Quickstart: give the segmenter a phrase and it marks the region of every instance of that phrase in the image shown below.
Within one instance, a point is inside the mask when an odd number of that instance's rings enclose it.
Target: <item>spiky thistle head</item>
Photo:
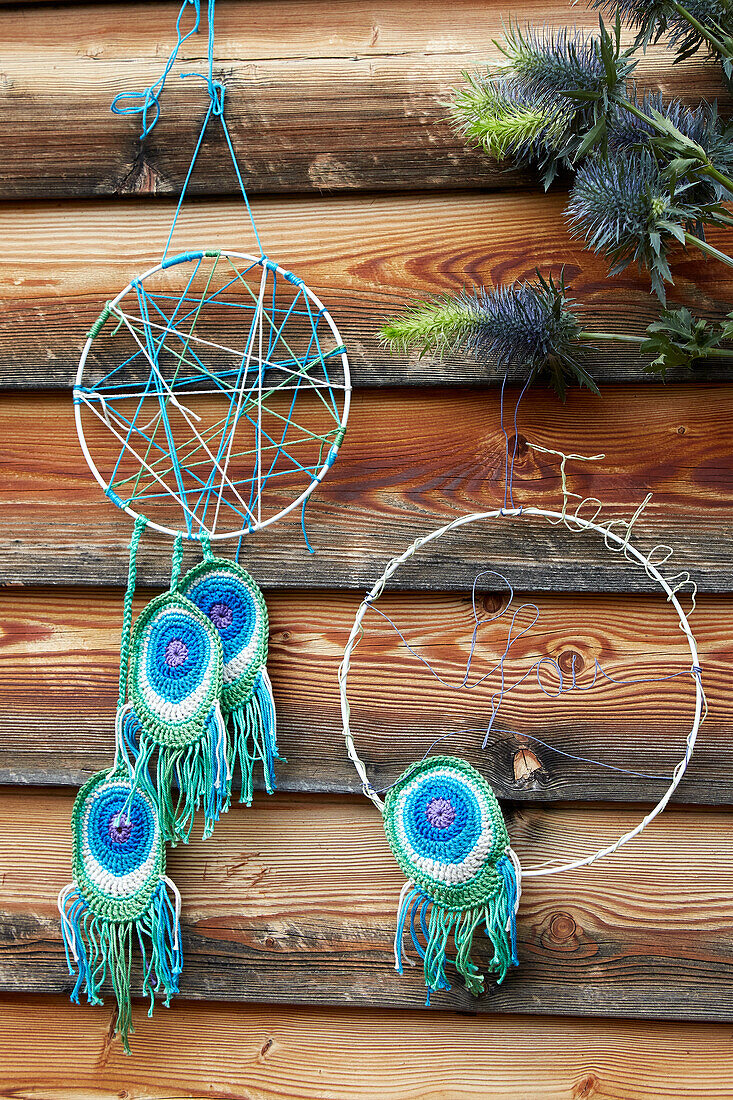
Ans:
[[[610,60],[610,72],[602,57],[600,37],[575,28],[564,27],[559,29],[527,27],[521,30],[517,24],[511,24],[506,28],[504,41],[496,44],[506,59],[500,66],[528,92],[573,98],[577,93],[600,95],[612,85],[613,89],[623,86],[636,64],[629,55],[619,50]],[[577,100],[582,110],[582,101]]]
[[[495,362],[500,370],[522,367],[529,376],[546,373],[554,387],[563,398],[569,382],[574,381],[598,393],[594,382],[582,365],[584,346],[580,341],[581,324],[568,294],[562,274],[558,280],[543,277],[539,273],[536,282],[520,281],[494,289],[481,288],[455,296],[443,296],[421,303],[400,317],[382,327],[381,340],[394,351],[416,349],[421,355],[431,353],[440,355],[470,351],[483,361]]]
[[[661,300],[665,300],[664,280],[673,281],[666,256],[673,241],[684,242],[686,227],[697,225],[702,219],[701,207],[684,199],[684,194],[673,195],[656,160],[647,149],[627,151],[621,156],[595,157],[587,161],[577,174],[572,189],[567,213],[574,235],[585,239],[594,251],[605,254],[612,263],[611,274],[620,272],[633,261],[650,272],[653,289]]]
[[[665,103],[661,92],[649,92],[639,99],[635,93],[629,96],[630,102],[648,117],[653,113],[661,114],[682,134],[700,147],[714,166],[726,176],[733,170],[733,144],[723,132],[715,103],[709,104],[703,101],[693,109],[676,98]],[[652,124],[639,117],[620,105],[616,107],[609,120],[608,135],[608,148],[612,155],[621,154],[635,147],[651,145],[656,133]],[[687,195],[703,203],[732,197],[730,191],[709,177],[701,177]]]
[[[454,91],[451,113],[455,127],[466,139],[479,145],[488,153],[500,161],[511,158],[518,164],[537,164],[542,169],[547,186],[562,165],[569,163],[568,154],[572,136],[572,107],[550,95],[529,92],[512,80],[494,79],[489,72],[482,74],[465,74],[466,86]]]
[[[696,23],[691,22],[670,0],[593,0],[593,6],[611,14],[619,13],[621,17],[636,26],[638,30],[637,44],[645,44],[665,38],[670,47],[676,51],[680,60],[690,57],[701,48],[705,48],[710,56],[719,56],[725,65],[729,52],[720,54],[713,43],[694,23],[701,25],[717,40],[729,38],[733,33],[733,5],[730,0],[683,0],[681,7]]]

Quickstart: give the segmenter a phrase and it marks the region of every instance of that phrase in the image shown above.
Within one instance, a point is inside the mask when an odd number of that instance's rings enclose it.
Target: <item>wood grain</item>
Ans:
[[[513,649],[505,667],[508,685],[521,679],[538,659],[558,661],[568,688],[574,660],[580,689],[552,701],[543,694],[532,675],[507,697],[485,750],[481,747],[499,677],[498,671],[481,685],[458,692],[469,656],[474,620],[470,596],[393,594],[379,604],[415,650],[450,686],[444,686],[406,649],[389,623],[374,614],[367,617],[365,636],[355,654],[349,681],[352,730],[376,788],[386,787],[441,736],[453,735],[436,747],[465,756],[488,775],[499,796],[516,801],[598,800],[645,801],[659,798],[667,782],[629,775],[559,754],[568,753],[647,775],[668,776],[680,756],[691,721],[694,690],[688,675],[661,683],[629,682],[683,672],[690,664],[689,651],[668,605],[659,597],[546,596],[536,600],[540,620]],[[107,766],[113,750],[113,716],[116,702],[122,593],[97,589],[91,599],[73,589],[0,590],[0,783],[79,785],[91,773]],[[359,781],[344,749],[336,674],[359,599],[358,594],[296,592],[270,594],[270,671],[276,695],[279,741],[287,763],[277,770],[280,790],[332,792],[359,791]],[[693,617],[710,711],[678,799],[690,803],[728,804],[733,801],[733,689],[728,672],[732,658],[733,608],[729,600],[705,597]],[[490,671],[506,646],[510,615],[480,628],[471,666],[471,684]],[[477,602],[480,618],[491,617],[503,606],[504,596],[485,594]],[[548,691],[556,692],[558,678],[546,662],[542,679]],[[529,607],[520,615],[515,633],[532,620]],[[620,685],[593,670],[597,659],[606,673]]]
[[[298,519],[292,514],[274,528],[248,538],[244,558],[261,584],[268,587],[363,588],[382,572],[382,563],[443,521],[475,510],[497,508],[503,500],[504,464],[497,391],[357,392],[347,437],[336,464],[308,507],[308,528],[316,556],[307,554]],[[602,499],[606,516],[630,516],[651,489],[655,495],[634,531],[642,546],[666,543],[677,549],[670,574],[684,568],[693,572],[701,591],[726,593],[733,589],[730,507],[733,490],[728,430],[733,409],[733,387],[686,386],[666,389],[663,402],[649,402],[637,387],[618,387],[611,401],[575,393],[565,406],[531,389],[520,410],[520,434],[515,471],[515,501],[556,508],[561,504],[557,460],[527,448],[526,438],[546,447],[587,455],[606,454],[602,462],[569,464],[572,490]],[[0,407],[5,456],[0,481],[6,539],[0,550],[0,577],[5,582],[92,585],[126,581],[130,520],[107,502],[84,465],[74,430],[71,403],[64,394],[2,396]],[[605,549],[597,536],[569,532],[523,517],[471,526],[422,550],[394,579],[400,588],[470,590],[477,573],[488,566],[503,573],[519,591],[650,591],[654,588],[642,569]],[[143,585],[168,583],[170,546],[162,539],[148,539],[141,554],[139,578]],[[114,442],[100,424],[99,434],[88,436],[93,452]],[[507,404],[511,410],[517,391],[507,391]],[[493,587],[483,577],[478,589]]]
[[[419,1009],[426,998],[418,967],[401,977],[394,972],[391,945],[396,904],[403,878],[388,849],[378,815],[365,799],[321,798],[260,797],[250,810],[237,806],[218,825],[214,840],[171,851],[167,869],[182,891],[186,961],[181,988],[183,997],[296,1003],[370,1005]],[[733,846],[728,813],[674,809],[664,814],[646,836],[593,869],[527,882],[519,914],[521,969],[477,1001],[457,985],[430,1000],[434,1009],[730,1020],[733,952],[730,895],[733,885]],[[5,790],[0,803],[0,909],[3,940],[0,961],[0,988],[9,992],[58,992],[69,988],[55,907],[56,892],[69,880],[71,794],[52,790]],[[511,839],[526,866],[562,855],[592,851],[626,830],[639,819],[640,810],[531,808],[509,815]]]
[[[347,344],[355,386],[483,384],[497,379],[497,368],[467,355],[445,359],[392,356],[379,347],[377,332],[384,321],[402,311],[415,297],[457,292],[475,283],[490,286],[533,277],[535,268],[558,274],[562,265],[589,330],[641,334],[658,312],[647,279],[630,270],[609,281],[605,263],[570,239],[564,217],[565,194],[532,195],[505,192],[491,195],[449,194],[255,200],[254,210],[264,246],[270,255],[301,276],[329,307]],[[62,203],[10,203],[0,207],[0,235],[4,243],[0,263],[0,386],[39,389],[71,386],[87,332],[105,301],[115,296],[133,276],[152,266],[162,254],[173,213],[171,201],[125,205],[107,201]],[[247,250],[253,244],[242,216],[241,202],[201,200],[184,211],[172,250],[183,251],[205,245]],[[733,294],[733,278],[726,268],[691,254],[675,258],[675,298],[700,314],[715,317],[727,313]],[[599,382],[656,381],[632,346],[600,344],[588,352],[588,366]],[[730,370],[712,367],[668,374],[670,380],[730,378]],[[710,242],[729,250],[730,231],[713,233]],[[104,340],[94,343],[90,363],[103,364]],[[219,343],[237,339],[223,323]],[[518,369],[509,373],[516,379],[524,374]]]
[[[247,186],[253,193],[369,189],[419,189],[462,186],[505,186],[520,179],[464,145],[448,124],[445,100],[465,69],[477,68],[499,55],[492,41],[501,34],[502,5],[463,0],[447,9],[437,0],[421,5],[419,19],[408,0],[367,8],[354,0],[338,5],[338,20],[326,1],[280,5],[271,0],[253,0],[245,5],[223,1],[217,9],[216,75],[227,85],[227,116]],[[179,81],[179,72],[205,71],[205,35],[188,39],[166,89],[161,122],[141,146],[139,119],[112,116],[108,106],[118,92],[138,92],[156,80],[175,41],[176,4],[128,4],[105,4],[79,7],[76,19],[68,7],[9,10],[0,13],[0,40],[4,42],[1,105],[6,127],[0,198],[177,192],[181,186],[204,112],[205,90],[200,81]],[[664,50],[653,50],[640,63],[639,78],[690,100],[723,93],[716,68],[696,61],[674,68]],[[236,184],[223,137],[217,127],[202,149],[202,169],[192,177],[191,194],[234,193]],[[593,11],[569,11],[561,0],[527,0],[512,13],[523,22],[597,24]],[[84,43],[79,45],[79,19],[84,22]]]
[[[373,1100],[376,1090],[393,1100],[487,1100],[582,1100],[600,1096],[607,1100],[667,1100],[677,1091],[691,1100],[733,1097],[733,1070],[729,1028],[719,1025],[496,1016],[471,1018],[449,1014],[366,1010],[268,1007],[178,1002],[170,1011],[157,1013],[152,1021],[141,1020],[133,1040],[134,1058],[126,1058],[110,1033],[112,1009],[71,1006],[62,996],[5,997],[0,1055],[0,1076],[9,1095],[71,1095],[117,1100],[123,1089],[127,1100],[179,1100],[208,1096],[240,1100],[300,1100],[305,1096],[328,1100]]]

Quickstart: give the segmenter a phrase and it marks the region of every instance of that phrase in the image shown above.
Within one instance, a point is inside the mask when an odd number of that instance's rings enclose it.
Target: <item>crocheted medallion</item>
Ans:
[[[275,788],[274,761],[279,758],[276,740],[276,716],[271,684],[266,668],[269,634],[269,618],[263,594],[249,573],[234,561],[207,555],[206,559],[190,570],[180,583],[180,590],[205,616],[218,632],[223,652],[223,683],[220,699],[222,712],[229,721],[229,766],[239,763],[241,774],[240,801],[250,805],[253,797],[255,764],[261,763],[266,790],[271,793]]]
[[[145,911],[164,871],[165,863],[163,842],[155,808],[151,800],[139,790],[134,790],[124,777],[103,772],[92,777],[81,789],[75,802],[72,819],[73,847],[72,862],[73,878],[83,893],[89,909],[108,920],[135,920]]]
[[[269,622],[266,604],[260,588],[249,574],[235,562],[220,558],[214,558],[203,561],[189,571],[181,582],[180,591],[199,608],[217,630],[223,648],[223,685],[220,700],[225,715],[250,696],[256,675],[267,659]]]
[[[62,921],[63,940],[69,972],[77,977],[71,1000],[78,1002],[80,992],[85,991],[90,1004],[102,1004],[100,991],[109,978],[119,1006],[117,1024],[125,1049],[129,1051],[128,1036],[131,1029],[130,977],[133,944],[138,944],[142,954],[142,992],[150,997],[151,1009],[155,992],[163,992],[166,1005],[177,991],[182,962],[179,916],[180,898],[174,885],[165,876],[165,851],[155,803],[147,794],[132,786],[125,773],[104,771],[91,777],[78,792],[72,815],[72,852],[73,882],[60,893],[58,903]]]
[[[218,633],[210,620],[190,601],[176,592],[169,591],[152,600],[139,616],[132,630],[130,696],[137,716],[145,730],[161,745],[176,747],[198,740],[204,732],[206,720],[218,700],[222,685],[222,651]]]
[[[402,973],[403,941],[406,930],[423,962],[429,1004],[430,990],[449,989],[445,968],[450,937],[455,945],[455,965],[472,994],[482,993],[484,979],[471,957],[474,931],[482,923],[494,952],[487,965],[501,983],[511,965],[516,965],[516,912],[518,901],[518,885],[515,862],[501,810],[491,787],[469,763],[451,756],[433,756],[409,767],[385,795],[383,817],[386,836],[398,864],[408,878],[400,898],[395,939],[395,960],[398,971]]]

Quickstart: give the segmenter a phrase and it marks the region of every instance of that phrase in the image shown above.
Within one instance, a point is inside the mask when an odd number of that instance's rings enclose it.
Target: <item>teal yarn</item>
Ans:
[[[385,833],[397,863],[408,878],[399,901],[395,942],[395,966],[402,974],[403,944],[406,931],[423,963],[425,983],[429,992],[450,988],[446,974],[450,938],[455,948],[454,964],[471,994],[478,995],[484,991],[484,978],[471,956],[475,931],[482,925],[494,951],[487,968],[501,984],[511,966],[519,965],[516,952],[516,913],[519,891],[516,867],[501,809],[490,786],[470,763],[451,756],[431,756],[407,769],[386,794],[383,813]]]
[[[236,562],[213,556],[208,540],[203,540],[205,559],[190,570],[180,583],[180,592],[194,604],[218,632],[223,654],[223,671],[220,701],[222,712],[228,724],[229,738],[228,758],[231,771],[238,763],[242,776],[240,800],[250,806],[253,795],[255,765],[261,765],[266,789],[269,794],[275,789],[274,763],[278,756],[276,736],[276,716],[271,684],[266,668],[269,636],[269,617],[263,594],[249,573]]]
[[[133,945],[138,943],[142,959],[142,993],[150,998],[149,1016],[153,1011],[155,993],[162,993],[166,1006],[177,989],[182,966],[180,923],[180,898],[174,885],[165,875],[165,850],[155,802],[147,793],[132,786],[125,771],[103,771],[91,777],[78,792],[72,814],[72,857],[73,883],[59,893],[58,904],[68,970],[77,979],[70,998],[76,1003],[84,991],[90,1004],[102,1004],[100,989],[109,979],[118,1005],[116,1029],[128,1054],[132,1025],[130,992]]]

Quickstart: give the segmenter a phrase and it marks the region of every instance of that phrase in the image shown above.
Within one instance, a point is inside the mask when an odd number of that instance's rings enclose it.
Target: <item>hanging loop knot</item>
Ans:
[[[211,112],[214,116],[223,117],[225,90],[225,86],[222,81],[213,79],[211,73],[207,75],[195,72],[180,73],[182,79],[193,78],[197,78],[206,82],[211,103]]]

